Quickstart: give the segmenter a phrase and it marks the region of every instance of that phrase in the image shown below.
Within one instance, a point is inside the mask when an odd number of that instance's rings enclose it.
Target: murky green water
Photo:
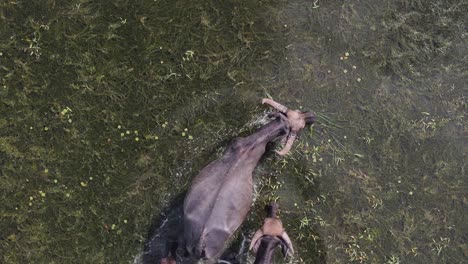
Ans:
[[[260,99],[268,95],[290,107],[316,111],[321,118],[310,130],[304,133],[291,155],[283,159],[271,153],[264,158],[255,174],[257,197],[254,208],[241,231],[248,235],[260,226],[263,204],[277,198],[282,208],[281,216],[296,249],[294,263],[461,263],[468,258],[468,180],[466,175],[467,131],[467,2],[446,0],[422,1],[358,1],[152,1],[148,0],[128,1],[24,1],[2,0],[0,8],[0,263],[130,263],[140,254],[151,222],[173,197],[187,189],[191,179],[202,167],[219,155],[234,137],[254,131],[267,109],[259,105]]]

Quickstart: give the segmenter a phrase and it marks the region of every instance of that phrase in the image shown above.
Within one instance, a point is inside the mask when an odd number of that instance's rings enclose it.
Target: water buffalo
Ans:
[[[270,99],[263,99],[262,103],[269,104],[280,111],[274,115],[274,120],[264,126],[248,137],[235,139],[226,150],[222,157],[206,166],[193,180],[185,199],[183,207],[184,236],[185,250],[196,259],[216,259],[225,247],[225,243],[239,227],[250,209],[252,201],[252,173],[265,151],[267,143],[279,138],[286,139],[284,148],[277,154],[284,155],[288,153],[299,131],[308,124],[312,124],[315,120],[315,114],[311,112],[304,112],[288,109],[284,106]]]
[[[289,237],[284,229],[281,221],[276,215],[279,204],[273,203],[265,207],[268,216],[264,220],[262,227],[257,231],[251,241],[249,249],[253,251],[256,255],[256,258],[254,264],[268,264],[273,263],[273,258],[275,249],[280,245],[282,249],[283,256],[292,255],[294,252],[292,244]]]

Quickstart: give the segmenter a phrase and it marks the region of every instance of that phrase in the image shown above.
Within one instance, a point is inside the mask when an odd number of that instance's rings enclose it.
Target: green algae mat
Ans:
[[[466,169],[468,148],[467,127],[468,40],[467,23],[468,2],[451,0],[382,0],[238,1],[120,0],[108,1],[1,0],[0,6],[0,263],[138,263],[148,231],[153,221],[172,199],[187,190],[191,180],[206,164],[218,157],[233,138],[249,134],[261,125],[269,109],[260,105],[261,97],[270,97],[294,109],[314,110],[319,117],[315,125],[302,133],[291,154],[282,159],[269,150],[254,174],[256,200],[253,209],[231,245],[236,248],[260,226],[265,204],[274,200],[280,204],[280,216],[297,252],[290,263],[461,263],[468,258],[468,181]]]

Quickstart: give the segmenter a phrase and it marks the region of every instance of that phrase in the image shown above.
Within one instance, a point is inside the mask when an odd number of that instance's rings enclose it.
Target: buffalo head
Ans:
[[[306,111],[293,110],[289,109],[285,106],[273,100],[266,98],[262,100],[262,104],[267,104],[273,107],[282,113],[287,116],[288,121],[290,125],[290,130],[286,138],[287,138],[286,143],[282,150],[276,152],[280,155],[286,155],[290,150],[297,136],[299,131],[303,129],[306,125],[310,125],[314,123],[316,119],[316,116],[314,112]]]

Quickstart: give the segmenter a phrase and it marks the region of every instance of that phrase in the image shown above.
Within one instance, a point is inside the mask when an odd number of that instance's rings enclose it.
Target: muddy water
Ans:
[[[468,255],[466,152],[467,148],[466,90],[467,76],[467,3],[463,1],[238,1],[38,1],[30,2],[6,0],[0,3],[0,198],[0,256],[2,263],[131,263],[140,253],[152,222],[174,197],[186,190],[192,177],[205,165],[220,155],[232,138],[249,134],[259,127],[268,109],[259,105],[260,98],[270,96],[292,108],[314,110],[319,116],[318,123],[302,134],[291,155],[281,159],[269,151],[255,172],[256,198],[252,212],[232,243],[232,250],[242,248],[243,235],[249,237],[260,224],[265,203],[275,199],[281,204],[281,217],[297,251],[292,263],[461,263]]]

